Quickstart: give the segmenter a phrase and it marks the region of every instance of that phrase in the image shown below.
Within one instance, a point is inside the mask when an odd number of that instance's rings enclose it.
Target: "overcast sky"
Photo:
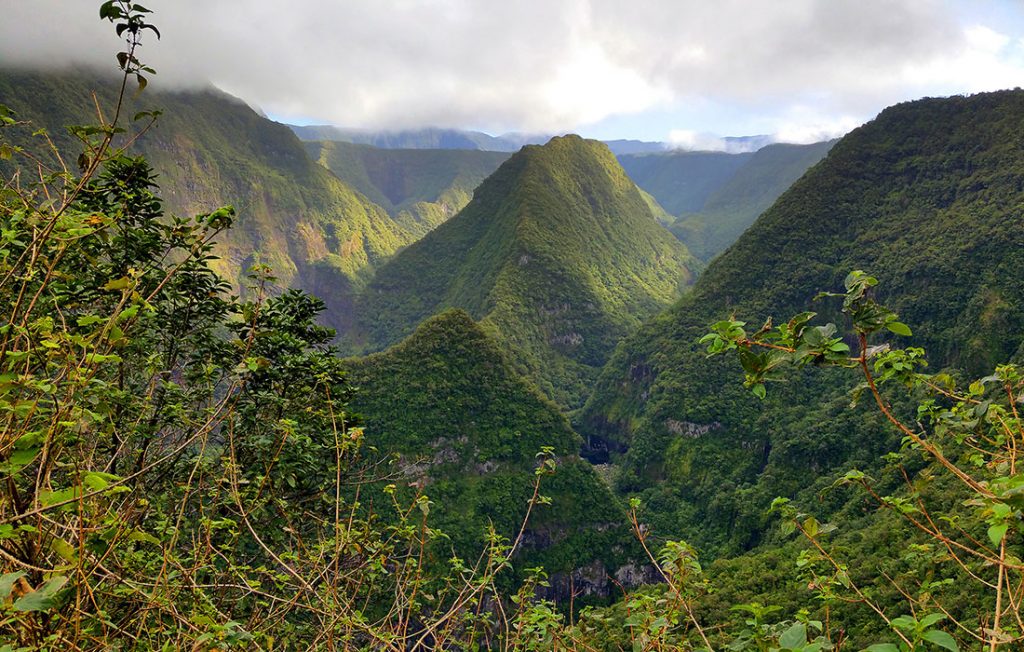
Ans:
[[[700,147],[715,147],[714,135],[774,134],[785,141],[808,142],[843,133],[896,101],[1024,86],[1024,2],[1017,0],[440,0],[152,0],[146,2],[164,39],[145,41],[142,58],[158,70],[152,85],[165,88],[208,81],[285,121],[376,128],[436,126],[537,133],[578,132],[592,137],[668,140]],[[0,0],[0,62],[22,65],[75,61],[112,67],[118,44],[111,25],[98,21],[98,0]]]

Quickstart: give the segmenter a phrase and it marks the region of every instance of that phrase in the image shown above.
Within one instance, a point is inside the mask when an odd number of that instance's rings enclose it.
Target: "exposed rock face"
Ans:
[[[600,561],[596,560],[569,573],[555,573],[549,577],[549,586],[542,591],[540,597],[566,604],[572,599],[587,597],[610,598],[622,589],[631,590],[643,585],[656,584],[663,581],[655,566],[648,564],[642,565],[631,562],[610,572]]]
[[[675,435],[679,435],[690,438],[697,438],[704,435],[713,430],[721,428],[720,422],[715,422],[708,424],[701,424],[685,421],[680,421],[672,419],[667,419],[665,423],[667,430]]]

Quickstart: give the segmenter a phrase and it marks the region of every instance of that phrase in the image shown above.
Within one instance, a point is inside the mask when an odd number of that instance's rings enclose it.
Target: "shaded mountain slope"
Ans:
[[[808,308],[819,291],[837,289],[850,269],[865,269],[881,280],[882,300],[914,327],[914,344],[928,348],[933,368],[961,367],[974,375],[1018,354],[1024,338],[1024,182],[1024,91],[925,100],[893,106],[837,143],[827,158],[800,179],[706,270],[691,292],[671,309],[652,320],[617,349],[580,417],[581,431],[613,449],[624,449],[620,489],[645,495],[650,509],[648,516],[663,531],[681,534],[714,553],[733,552],[756,544],[765,525],[764,509],[775,495],[792,496],[828,485],[830,476],[854,464],[870,468],[898,442],[867,406],[850,410],[847,379],[820,373],[775,387],[763,403],[741,388],[733,361],[707,358],[697,340],[717,320],[733,316],[753,322],[773,315],[777,320]],[[838,306],[821,301],[812,308],[834,319]]]
[[[405,250],[380,270],[362,298],[357,319],[371,349],[381,348],[406,336],[418,323],[447,307],[461,307],[485,325],[512,356],[517,368],[563,406],[575,406],[618,340],[666,304],[691,280],[698,265],[681,244],[656,222],[643,198],[603,144],[570,136],[553,139],[545,146],[528,146],[508,160],[478,188],[473,199],[460,213]]]
[[[473,190],[509,156],[505,153],[470,150],[440,149],[385,149],[337,141],[305,142],[311,157],[371,200],[385,209],[400,226],[419,237],[449,218],[463,208],[472,197]]]
[[[456,551],[465,556],[480,551],[490,523],[504,536],[513,538],[523,520],[533,485],[537,453],[549,446],[560,463],[555,475],[543,480],[543,494],[552,499],[551,505],[538,507],[526,533],[522,568],[541,564],[554,575],[555,591],[569,591],[569,572],[586,568],[575,576],[576,589],[607,597],[612,586],[606,575],[625,565],[633,547],[623,509],[589,464],[578,457],[579,439],[557,407],[515,373],[498,345],[462,310],[449,310],[423,323],[407,340],[383,352],[346,362],[352,384],[358,387],[350,407],[364,417],[366,442],[384,451],[398,453],[402,484],[424,483],[438,519],[432,522],[450,535]]]
[[[677,216],[687,212],[695,212],[702,209],[709,196],[731,178],[754,154],[750,153],[733,154],[722,152],[690,151],[672,151],[666,152],[622,155],[618,157],[623,168],[639,187],[650,193],[670,214]]]
[[[145,155],[157,171],[162,194],[171,211],[184,214],[204,212],[232,203],[239,213],[234,227],[221,236],[216,252],[222,257],[216,269],[237,286],[244,286],[246,271],[256,262],[269,264],[282,285],[302,287],[326,299],[330,323],[343,326],[353,291],[362,285],[381,262],[413,238],[382,210],[308,157],[302,144],[287,127],[264,119],[242,102],[215,89],[185,92],[158,92],[156,82],[139,97],[129,101],[125,115],[152,108],[164,110],[156,124],[132,145],[132,152]],[[103,106],[112,106],[114,85],[100,76],[83,72],[61,73],[0,72],[0,101],[17,111],[20,117],[47,128],[65,151],[78,151],[63,126],[95,121],[85,108],[91,105],[90,92],[96,90]],[[138,130],[143,122],[124,121],[130,133]]]
[[[685,243],[692,253],[703,260],[709,260],[733,243],[747,227],[813,165],[825,156],[835,141],[828,141],[807,145],[777,144],[765,146],[756,152],[738,168],[732,176],[708,195],[699,211],[683,213],[669,229]]]

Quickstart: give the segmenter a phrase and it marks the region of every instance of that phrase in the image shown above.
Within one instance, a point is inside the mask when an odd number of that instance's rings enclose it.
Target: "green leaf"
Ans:
[[[988,530],[988,536],[993,545],[998,547],[1002,541],[1009,527],[1009,523],[1001,523],[1003,524],[993,525]]]
[[[10,596],[16,581],[21,578],[26,576],[25,572],[18,571],[16,572],[0,575],[0,601],[4,601]]]
[[[105,321],[101,317],[94,315],[82,315],[77,318],[76,321],[79,326],[88,326],[94,324]]]
[[[764,383],[758,383],[751,388],[752,393],[760,399],[763,400],[766,396],[766,389]]]
[[[110,482],[120,480],[120,477],[112,474],[99,472],[88,472],[83,475],[82,482],[89,489],[93,491],[99,491],[107,488]]]
[[[959,648],[955,639],[949,633],[939,630],[931,630],[926,632],[922,636],[923,639],[952,652],[959,652]]]
[[[121,290],[129,287],[131,282],[129,278],[125,277],[111,280],[102,286],[102,289],[107,290]]]
[[[16,450],[12,451],[7,463],[0,466],[0,470],[10,474],[16,473],[35,459],[40,449],[39,447],[33,447],[22,450]]]
[[[122,16],[120,8],[116,6],[115,2],[111,1],[107,1],[102,4],[99,11],[100,19],[106,19],[113,20]]]
[[[878,644],[874,644],[865,649],[865,652],[900,652],[899,648],[895,644],[889,643],[882,643]]]
[[[912,631],[917,627],[917,623],[916,619],[908,615],[902,615],[892,619],[891,624],[892,627],[905,631]]]
[[[52,540],[51,545],[52,550],[65,560],[72,563],[76,563],[79,561],[77,550],[63,539],[57,537]]]
[[[939,613],[934,613],[923,616],[919,621],[919,625],[924,629],[929,628],[946,618],[945,614]]]
[[[809,517],[803,522],[803,527],[808,536],[813,538],[818,534],[819,528],[819,524],[817,520],[813,517]]]
[[[45,611],[53,607],[56,602],[57,595],[60,590],[67,582],[69,578],[62,576],[55,576],[43,583],[39,588],[32,592],[26,594],[13,603],[14,609],[18,611]]]
[[[912,331],[906,324],[896,321],[891,321],[886,324],[886,328],[893,333],[902,336],[912,336]]]
[[[794,649],[798,649],[802,647],[806,644],[806,626],[802,623],[797,622],[790,627],[779,637],[779,645],[785,648]]]

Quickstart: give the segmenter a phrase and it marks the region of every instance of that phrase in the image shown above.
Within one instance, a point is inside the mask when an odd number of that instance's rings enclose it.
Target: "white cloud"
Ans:
[[[667,145],[672,149],[694,151],[706,151],[736,153],[752,152],[771,142],[776,142],[773,137],[767,136],[752,137],[744,139],[731,139],[710,133],[684,129],[674,129],[669,132]]]
[[[343,125],[371,127],[457,126],[501,130],[565,132],[615,116],[707,103],[765,118],[764,132],[791,133],[794,138],[816,130],[825,133],[832,123],[866,119],[889,103],[921,96],[1024,85],[1024,47],[1007,26],[962,21],[974,5],[943,0],[790,0],[779,2],[660,0],[629,2],[622,0],[345,0],[307,0],[293,9],[276,0],[175,0],[151,5],[165,39],[145,44],[142,56],[159,70],[155,86],[208,80],[274,114],[315,117]],[[0,0],[0,62],[16,64],[87,61],[110,66],[118,43],[109,24],[99,23],[96,0]],[[819,123],[791,123],[797,106],[815,105]]]

